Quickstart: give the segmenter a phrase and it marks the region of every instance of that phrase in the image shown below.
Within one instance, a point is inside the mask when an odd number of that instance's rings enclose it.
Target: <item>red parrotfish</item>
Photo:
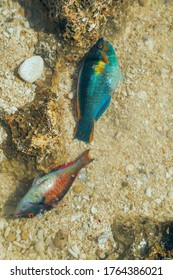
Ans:
[[[77,107],[78,123],[75,132],[74,138],[89,143],[93,140],[94,124],[102,115],[105,112],[109,105],[111,100],[111,97],[118,85],[119,81],[123,79],[123,76],[119,66],[115,51],[112,44],[105,38],[100,38],[96,43],[90,50],[84,58],[81,66],[78,79],[77,96]]]
[[[42,215],[46,211],[51,210],[65,195],[68,191],[80,170],[88,164],[93,160],[89,154],[89,150],[87,150],[79,156],[76,160],[62,166],[41,177],[36,177],[34,180],[30,189],[20,201],[14,213],[14,217],[28,217],[30,218],[37,215]]]

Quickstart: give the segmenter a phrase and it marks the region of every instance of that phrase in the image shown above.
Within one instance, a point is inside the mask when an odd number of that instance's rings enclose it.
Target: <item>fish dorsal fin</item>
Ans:
[[[40,179],[42,177],[42,173],[40,171],[35,177],[33,181],[32,185],[35,185],[39,178]]]
[[[38,173],[34,179],[32,185],[32,187],[37,187],[45,181],[48,179],[41,173]]]
[[[64,169],[75,164],[76,162],[77,161],[73,161],[71,162],[66,164],[58,168],[58,170]]]

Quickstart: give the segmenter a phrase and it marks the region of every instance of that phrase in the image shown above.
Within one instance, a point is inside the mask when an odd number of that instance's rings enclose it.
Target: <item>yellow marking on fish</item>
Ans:
[[[101,61],[99,61],[95,68],[95,72],[97,75],[101,73],[102,72],[103,72],[105,66],[105,62]]]

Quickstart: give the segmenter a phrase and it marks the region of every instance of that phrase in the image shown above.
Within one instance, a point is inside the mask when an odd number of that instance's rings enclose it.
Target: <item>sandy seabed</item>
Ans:
[[[41,83],[50,77],[52,72],[46,67],[44,75],[39,83],[29,84],[20,79],[16,71],[23,60],[33,55],[38,41],[38,33],[29,23],[25,17],[20,5],[16,1],[3,0],[0,9],[0,110],[2,117],[2,125],[0,129],[0,158],[1,162],[0,197],[0,259],[93,259],[144,258],[151,253],[151,248],[155,245],[155,251],[161,250],[156,242],[160,235],[159,228],[156,223],[172,221],[173,203],[173,99],[172,95],[173,81],[173,1],[131,1],[124,14],[118,17],[119,29],[110,40],[115,47],[121,68],[124,74],[124,82],[120,84],[112,99],[110,107],[95,126],[94,141],[89,145],[72,139],[76,122],[74,111],[74,104],[72,78],[76,65],[65,61],[63,67],[57,67],[58,85],[54,98],[49,100],[47,111],[53,133],[48,137],[40,133],[36,136],[32,135],[32,149],[26,149],[29,162],[7,151],[9,146],[10,136],[21,153],[22,149],[8,126],[21,108],[25,111],[26,106],[33,106]],[[44,148],[36,163],[31,156],[33,147],[46,147],[52,143],[55,154],[56,165],[71,161],[86,149],[90,148],[90,154],[96,159],[80,172],[69,192],[54,210],[47,212],[44,216],[31,219],[12,219],[6,216],[11,213],[19,199],[25,192],[25,180],[29,185],[37,172],[36,168],[48,171],[48,165],[44,166],[46,158],[46,148]],[[13,203],[11,197],[18,190]],[[62,51],[60,41],[58,55]],[[6,120],[10,120],[7,125]]]

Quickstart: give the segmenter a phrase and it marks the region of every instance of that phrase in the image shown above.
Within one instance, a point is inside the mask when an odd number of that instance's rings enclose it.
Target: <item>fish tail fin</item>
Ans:
[[[82,119],[80,119],[75,131],[75,136],[73,137],[79,140],[83,141],[87,143],[91,143],[93,139],[94,127],[94,121],[90,121]]]
[[[82,163],[80,164],[84,167],[85,166],[94,160],[95,159],[91,157],[89,153],[90,150],[89,149],[85,151],[78,157],[78,160]]]

